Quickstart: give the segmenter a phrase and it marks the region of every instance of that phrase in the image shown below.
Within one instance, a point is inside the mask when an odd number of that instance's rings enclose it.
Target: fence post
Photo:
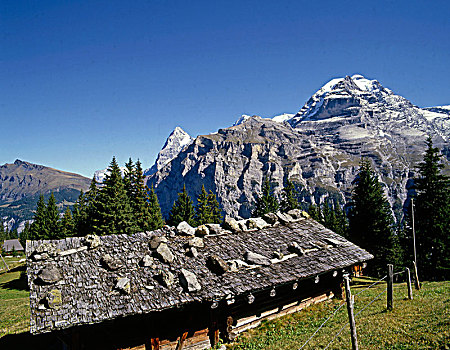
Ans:
[[[4,259],[2,255],[0,253],[0,256],[2,260],[8,271],[9,273],[10,269],[9,266],[7,264]]]
[[[414,268],[415,280],[415,288],[416,290],[420,290],[420,283],[418,277],[417,266],[415,260],[413,263]]]
[[[350,326],[351,336],[352,346],[352,350],[358,350],[358,346],[356,328],[353,310],[354,298],[351,294],[349,277],[345,275],[345,282],[346,298],[348,314]]]
[[[410,269],[406,267],[405,269],[406,275],[406,279],[408,291],[408,299],[412,300],[413,298],[412,289],[410,273]]]
[[[387,288],[387,308],[388,310],[392,310],[393,308],[393,266],[392,264],[388,264],[388,269]]]

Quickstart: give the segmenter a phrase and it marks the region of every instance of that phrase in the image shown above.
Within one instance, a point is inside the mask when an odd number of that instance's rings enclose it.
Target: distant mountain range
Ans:
[[[14,163],[0,166],[0,216],[7,225],[9,229],[17,227],[22,221],[31,219],[38,199],[41,193],[48,197],[52,191],[55,196],[57,203],[61,208],[72,205],[76,200],[81,190],[86,191],[90,183],[90,179],[77,174],[63,171],[44,166],[31,163],[17,159]]]
[[[224,210],[234,216],[248,217],[252,210],[264,176],[270,176],[275,186],[275,193],[279,194],[286,178],[291,179],[301,187],[303,200],[310,203],[318,203],[330,196],[342,202],[348,200],[361,157],[370,157],[386,188],[386,193],[395,210],[400,212],[408,196],[416,165],[422,158],[425,140],[428,135],[432,136],[435,145],[441,148],[446,156],[446,172],[450,170],[448,161],[449,157],[450,110],[448,106],[420,108],[381,85],[378,81],[367,79],[360,74],[332,80],[317,91],[296,114],[285,114],[271,118],[243,115],[230,127],[209,135],[199,136],[168,163],[148,178],[148,184],[155,186],[163,212],[167,215],[184,182],[193,199],[199,193],[202,185],[216,192]]]
[[[275,193],[279,194],[286,177],[292,180],[302,189],[302,198],[308,203],[319,203],[329,196],[344,202],[349,198],[352,182],[357,172],[360,159],[364,156],[372,159],[376,170],[385,184],[386,193],[396,211],[400,212],[408,196],[417,163],[422,159],[425,138],[429,135],[446,156],[446,172],[450,173],[450,106],[420,108],[382,85],[376,80],[367,79],[360,74],[331,80],[316,92],[297,113],[284,113],[271,118],[243,115],[230,127],[211,134],[194,138],[177,126],[167,139],[153,166],[145,170],[148,186],[154,185],[164,214],[167,215],[184,183],[192,198],[196,197],[202,186],[217,193],[219,201],[226,212],[234,216],[249,217],[264,176],[270,176],[275,187]],[[74,203],[81,190],[87,190],[91,180],[83,176],[17,160],[12,164],[6,164],[0,167],[0,215],[13,227],[31,217],[40,192],[48,195],[53,191],[61,208]],[[102,182],[107,172],[104,168],[96,172],[94,176],[98,182]]]

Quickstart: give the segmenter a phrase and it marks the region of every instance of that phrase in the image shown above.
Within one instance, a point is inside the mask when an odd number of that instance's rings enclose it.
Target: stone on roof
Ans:
[[[210,233],[201,238],[205,246],[200,249],[187,243],[195,237],[177,235],[177,228],[167,227],[151,232],[143,232],[130,235],[111,235],[94,238],[89,250],[85,238],[73,237],[51,241],[27,241],[27,269],[30,292],[31,321],[30,326],[32,334],[81,325],[104,322],[111,319],[181,307],[196,302],[215,302],[226,299],[230,294],[235,298],[248,298],[249,294],[289,283],[293,283],[325,273],[331,273],[371,259],[372,255],[311,219],[292,217],[294,221],[280,225],[277,215],[273,213],[264,217],[276,219],[272,224],[266,220],[267,226],[261,229],[231,232],[226,224],[223,228],[208,223]],[[41,271],[52,265],[59,271],[61,278],[50,278],[51,284],[44,283],[38,278]],[[116,270],[108,269],[100,262],[105,255],[120,261],[122,267]],[[211,269],[211,256],[215,256],[213,265],[222,271]],[[46,259],[34,260],[35,255],[47,255]],[[261,262],[252,258],[261,257]]]

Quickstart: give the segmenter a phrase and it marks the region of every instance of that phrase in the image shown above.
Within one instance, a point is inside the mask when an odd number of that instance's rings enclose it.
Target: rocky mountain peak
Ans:
[[[158,154],[155,164],[144,172],[145,175],[150,175],[154,173],[162,168],[180,153],[180,151],[193,142],[194,139],[186,132],[182,128],[177,126],[171,133],[166,140],[165,144],[161,150]]]
[[[273,182],[275,194],[279,195],[283,182],[289,178],[302,188],[302,198],[309,203],[320,203],[328,196],[345,203],[352,188],[351,183],[357,173],[361,157],[370,157],[373,161],[374,168],[386,185],[385,190],[391,203],[397,211],[401,209],[408,195],[410,181],[421,158],[427,136],[432,136],[435,144],[450,158],[449,146],[450,122],[447,106],[422,109],[373,80],[358,74],[331,80],[316,92],[295,116],[283,115],[271,118],[244,115],[235,122],[233,126],[209,135],[197,137],[194,143],[185,148],[164,167],[148,178],[150,184],[154,185],[164,214],[167,214],[180,189],[180,184],[186,183],[190,195],[195,199],[202,186],[217,193],[218,199],[225,212],[232,216],[249,217],[264,177],[269,176]],[[446,161],[446,170],[450,169]]]

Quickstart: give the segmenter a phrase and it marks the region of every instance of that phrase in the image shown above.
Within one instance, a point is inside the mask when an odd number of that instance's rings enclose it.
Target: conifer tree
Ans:
[[[310,204],[307,213],[308,211],[309,216],[313,219],[319,222],[320,222],[321,219],[319,215],[319,211],[318,207],[312,204]]]
[[[339,203],[335,202],[334,208],[335,222],[336,224],[333,230],[335,232],[340,235],[344,237],[348,237],[349,224],[348,219],[343,209],[339,204]]]
[[[388,263],[397,264],[396,260],[398,249],[396,238],[393,231],[393,218],[390,206],[384,195],[382,188],[377,176],[372,169],[369,160],[362,159],[359,172],[355,180],[350,204],[349,217],[349,237],[351,241],[367,250],[374,255],[374,259],[370,262],[367,271],[368,273],[379,276],[384,274]]]
[[[74,223],[71,210],[67,207],[65,211],[63,216],[59,222],[59,228],[60,236],[61,238],[73,236],[74,234]]]
[[[131,182],[131,203],[136,223],[140,231],[149,231],[157,229],[163,226],[163,222],[158,200],[154,191],[149,195],[149,188],[145,185],[142,167],[139,159],[136,163],[132,173]],[[131,158],[130,160],[127,169],[131,163]],[[150,195],[154,197],[152,199]]]
[[[35,240],[46,239],[48,236],[47,220],[46,209],[46,205],[45,200],[43,195],[41,194],[38,201],[36,210],[34,215],[33,222],[30,229],[30,239]]]
[[[30,234],[31,226],[29,220],[26,220],[25,223],[23,231],[20,233],[19,240],[21,244],[25,249],[26,247],[26,241],[30,239]]]
[[[125,165],[125,170],[123,178],[124,187],[127,195],[131,203],[136,198],[136,194],[135,189],[136,191],[135,176],[135,167],[131,158],[129,158],[129,160]]]
[[[208,200],[208,194],[205,189],[204,185],[202,185],[201,191],[198,197],[197,198],[197,204],[195,212],[195,221],[196,225],[202,225],[208,223],[212,223],[212,209]]]
[[[294,183],[288,179],[287,178],[286,183],[286,184],[282,191],[282,195],[281,193],[282,199],[280,205],[282,211],[286,212],[290,210],[299,208],[298,196],[298,192],[295,187]]]
[[[185,221],[192,226],[195,226],[195,210],[192,199],[191,199],[186,190],[185,184],[183,188],[182,192],[178,193],[178,198],[174,203],[170,212],[168,221],[170,225],[175,226],[179,224],[180,222]]]
[[[271,185],[268,177],[266,177],[263,182],[261,190],[261,194],[257,198],[255,209],[253,210],[252,215],[254,217],[260,217],[267,213],[271,212],[275,212],[279,209],[279,204],[273,193]]]
[[[151,231],[161,228],[164,224],[164,221],[161,212],[161,210],[157,196],[154,190],[153,185],[148,193],[149,213],[150,213],[148,225],[148,230]]]
[[[5,234],[3,221],[1,217],[0,218],[0,253],[3,246],[4,240],[6,239],[6,235]]]
[[[419,176],[415,181],[417,196],[415,201],[416,207],[416,235],[418,262],[418,266],[424,279],[446,278],[450,278],[450,182],[448,177],[442,174],[443,165],[441,160],[442,156],[438,148],[433,147],[432,139],[429,137],[426,142],[427,148],[423,160],[418,166]]]
[[[99,235],[133,233],[138,230],[134,220],[130,202],[127,196],[122,178],[120,169],[114,156],[108,169],[108,173],[103,183],[103,186],[97,197],[95,205],[94,212],[92,219],[92,231]]]
[[[55,198],[53,192],[52,192],[47,202],[46,211],[46,223],[47,234],[46,239],[57,239],[61,238],[58,221],[59,221],[59,212],[57,207]]]
[[[219,224],[222,220],[222,216],[220,206],[218,202],[215,194],[210,190],[207,198],[208,204],[211,210],[211,214],[210,223],[214,223]]]
[[[91,227],[89,223],[88,217],[88,213],[87,196],[82,190],[77,200],[72,209],[72,215],[74,227],[74,235],[83,236],[87,234],[91,231]],[[95,179],[92,180],[95,181]],[[92,181],[91,184],[92,187]]]

